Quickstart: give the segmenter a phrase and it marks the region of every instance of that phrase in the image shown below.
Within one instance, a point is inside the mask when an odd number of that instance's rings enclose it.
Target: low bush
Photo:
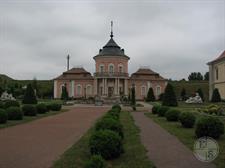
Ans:
[[[172,109],[168,110],[165,114],[165,118],[166,116],[167,121],[178,121],[179,117],[180,111],[175,109]]]
[[[206,116],[202,117],[197,121],[196,126],[195,133],[198,138],[200,137],[207,136],[217,139],[218,138],[223,134],[224,134],[224,125],[222,121],[221,121],[217,118],[209,116],[205,117]]]
[[[46,105],[47,111],[51,111],[51,104],[49,103],[47,104]]]
[[[112,109],[118,109],[120,113],[121,109],[121,106],[118,104],[115,105],[114,106],[113,104]]]
[[[120,123],[121,122],[112,118],[104,118],[102,119],[96,123],[95,128],[97,131],[100,130],[104,130],[106,129],[114,131],[120,135],[122,139],[123,137],[123,131],[122,124]]]
[[[36,107],[35,106],[30,104],[25,104],[27,105],[23,105],[22,110],[25,116],[36,116],[37,112]]]
[[[109,110],[105,116],[107,117],[111,117],[117,120],[119,120],[120,112],[118,110],[114,109],[110,110]]]
[[[6,102],[5,100],[4,107],[4,108],[15,107],[20,107],[20,105],[18,101],[12,100],[7,100]]]
[[[179,116],[179,120],[180,122],[184,128],[192,128],[194,126],[196,118],[194,114],[190,112],[182,112]]]
[[[103,159],[101,155],[93,155],[90,160],[86,163],[85,168],[106,168],[106,163],[104,159]]]
[[[101,155],[104,159],[111,159],[119,157],[120,155],[123,151],[122,140],[120,136],[115,132],[110,130],[101,130],[99,131],[95,131],[91,137],[90,136],[89,145],[91,154],[97,154]]]
[[[19,108],[21,107],[10,107],[6,109],[6,110],[8,116],[8,120],[22,120],[23,118],[23,113],[21,109]]]
[[[3,124],[7,122],[8,117],[7,113],[4,109],[0,109],[0,124]]]
[[[160,106],[157,112],[158,116],[162,117],[166,115],[165,114],[169,109],[169,107],[165,106]]]
[[[43,103],[38,104],[36,105],[37,113],[43,114],[41,113],[46,113],[48,110],[45,104]]]
[[[60,111],[62,107],[62,105],[58,103],[52,103],[51,106],[51,110],[54,111]]]
[[[0,102],[0,109],[3,109],[4,108],[4,104],[1,100]]]
[[[161,106],[162,105],[154,105],[152,108],[152,112],[153,114],[157,114],[159,109]]]

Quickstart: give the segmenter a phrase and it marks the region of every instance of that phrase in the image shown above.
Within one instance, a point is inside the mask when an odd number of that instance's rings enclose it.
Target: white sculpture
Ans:
[[[2,101],[7,100],[16,100],[13,96],[12,94],[8,94],[5,90],[5,92],[3,92],[0,98]]]
[[[184,102],[189,104],[193,103],[195,104],[199,103],[201,104],[202,103],[203,103],[202,99],[199,95],[197,92],[195,97],[191,97]]]

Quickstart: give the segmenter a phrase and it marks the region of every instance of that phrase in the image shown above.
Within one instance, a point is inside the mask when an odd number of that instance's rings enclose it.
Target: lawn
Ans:
[[[139,134],[139,130],[135,125],[132,117],[129,112],[121,112],[121,116],[120,117],[122,125],[123,123],[124,133],[124,147],[125,151],[120,157],[120,158],[112,160],[107,162],[108,166],[108,167],[115,168],[129,168],[133,167],[148,168],[154,167],[152,163],[148,160],[146,153],[147,152],[144,147],[141,143]],[[88,142],[90,137],[94,130],[92,126],[84,136],[82,136],[80,140],[76,143],[62,155],[60,159],[55,162],[53,167],[56,168],[83,168],[85,163],[90,157],[89,149],[88,146]]]
[[[152,119],[162,127],[172,134],[176,136],[180,141],[190,149],[193,150],[193,146],[196,139],[195,134],[195,129],[193,128],[183,128],[179,122],[168,122],[165,117],[158,117],[158,116],[151,113],[146,113],[146,115]],[[225,135],[223,135],[217,141],[219,145],[220,149],[219,148],[220,151],[219,156],[212,162],[219,168],[224,168],[225,166]],[[196,108],[201,108],[209,104],[207,103],[204,105],[188,105],[183,103],[179,103],[179,107],[173,107],[182,111],[189,111],[196,112]],[[220,117],[221,119],[224,123],[225,125],[225,119],[224,117]],[[197,118],[201,115],[198,113],[196,113]]]
[[[50,111],[46,113],[42,114],[37,114],[37,116],[23,116],[23,120],[7,120],[7,123],[3,124],[0,124],[0,129],[8,127],[13,126],[20,124],[26,123],[27,122],[31,122],[31,121],[39,119],[45,117],[58,114],[64,112],[68,111],[68,109],[63,109],[60,111]]]

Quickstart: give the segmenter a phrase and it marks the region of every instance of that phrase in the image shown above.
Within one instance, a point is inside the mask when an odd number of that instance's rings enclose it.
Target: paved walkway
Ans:
[[[147,155],[148,155],[149,159],[153,161],[157,168],[214,168],[215,166],[211,164],[204,163],[196,159],[191,150],[190,150],[185,146],[174,136],[169,133],[154,122],[149,118],[145,116],[143,112],[133,112],[132,114],[134,118],[136,125],[140,128],[141,132],[141,140],[144,145],[148,151]]]
[[[88,129],[95,121],[99,117],[109,108],[105,107],[76,107],[67,112],[33,121],[29,123],[19,125],[0,130],[0,168],[47,168],[51,166],[53,161],[58,159],[61,154],[78,140]]]

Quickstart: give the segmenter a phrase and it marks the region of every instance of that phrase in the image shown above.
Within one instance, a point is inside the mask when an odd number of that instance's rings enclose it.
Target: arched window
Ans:
[[[109,73],[113,73],[114,71],[114,65],[113,64],[109,64]]]
[[[161,93],[161,86],[157,86],[156,89],[156,93],[158,97]]]
[[[220,79],[219,78],[219,72],[218,67],[215,68],[216,80]]]
[[[92,95],[92,86],[91,85],[87,85],[86,88],[86,95]]]
[[[99,67],[99,72],[102,72],[100,73],[104,72],[104,65],[102,63]]]
[[[142,96],[146,96],[146,86],[141,86],[141,94]]]
[[[124,65],[120,64],[118,66],[118,71],[119,73],[123,73],[123,66]]]
[[[77,92],[77,95],[80,96],[82,95],[82,87],[79,83],[76,88]]]

